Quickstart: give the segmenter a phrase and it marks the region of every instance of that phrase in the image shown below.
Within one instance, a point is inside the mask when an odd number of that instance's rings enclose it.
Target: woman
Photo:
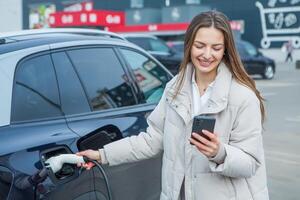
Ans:
[[[89,150],[77,153],[110,165],[115,165],[127,162],[132,162],[149,158],[163,151],[162,182],[161,200],[171,199],[176,200],[182,199],[191,200],[227,200],[231,199],[246,200],[268,200],[268,192],[266,182],[266,174],[262,141],[262,124],[265,114],[262,98],[256,88],[254,82],[245,71],[235,47],[233,36],[227,17],[222,13],[215,11],[208,11],[195,17],[190,24],[186,33],[184,46],[185,46],[184,58],[180,67],[179,74],[168,83],[160,102],[148,118],[148,127],[147,131],[136,136],[129,137],[107,145],[99,151]],[[192,132],[193,138],[191,136],[193,117],[201,114],[209,115],[216,118],[214,133],[204,130],[203,132],[209,139]],[[91,167],[83,163],[83,166],[89,169]]]

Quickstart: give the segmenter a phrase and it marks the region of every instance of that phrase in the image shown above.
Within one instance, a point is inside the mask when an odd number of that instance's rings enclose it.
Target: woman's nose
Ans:
[[[210,48],[206,48],[204,51],[204,55],[203,53],[204,58],[208,59],[211,58],[212,54],[211,56],[211,49]]]

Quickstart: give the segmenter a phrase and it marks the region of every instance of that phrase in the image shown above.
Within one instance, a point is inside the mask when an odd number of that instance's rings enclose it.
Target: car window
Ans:
[[[258,55],[257,54],[257,51],[255,47],[251,44],[247,42],[244,42],[244,44],[245,48],[249,55],[254,56]]]
[[[77,71],[87,93],[93,111],[108,109],[126,106],[135,105],[136,103],[132,89],[130,85],[128,77],[125,73],[113,49],[109,48],[90,48],[86,49],[81,49],[71,50],[67,52],[69,55]]]
[[[142,38],[138,37],[138,38],[131,37],[127,37],[126,39],[131,42],[137,45],[147,51],[151,51],[152,49],[150,45],[149,40],[146,38]]]
[[[245,46],[241,43],[237,43],[236,46],[239,53],[241,57],[241,58],[249,56],[248,52],[246,51]]]
[[[150,41],[151,51],[163,52],[168,53],[169,53],[170,50],[169,49],[167,45],[165,44],[164,43],[164,42],[158,39],[152,39],[151,37]]]
[[[163,93],[166,84],[172,77],[162,68],[155,62],[149,58],[137,52],[131,50],[125,49],[121,49],[121,51],[130,67],[131,67],[136,78],[138,85],[144,96],[145,102],[150,103],[157,103],[160,99]]]
[[[31,58],[21,62],[17,68],[15,79],[15,84],[13,94],[12,121],[23,121],[41,119],[45,118],[61,116],[62,114],[60,106],[59,99],[58,88],[54,70],[50,56],[51,55],[43,55],[37,57]]]
[[[176,45],[175,43],[172,47],[177,51],[180,52],[184,52],[184,43],[178,43]]]
[[[83,89],[78,77],[74,70],[74,69],[70,61],[65,52],[52,53],[53,62],[57,73],[57,77],[59,85],[62,109],[63,109],[65,115],[83,113],[91,111],[89,104]]]

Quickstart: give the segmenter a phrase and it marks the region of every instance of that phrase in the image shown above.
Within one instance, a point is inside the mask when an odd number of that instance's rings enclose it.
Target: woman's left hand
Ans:
[[[216,156],[218,152],[220,147],[220,143],[219,139],[216,134],[210,132],[206,130],[202,130],[203,134],[204,134],[211,140],[208,140],[202,136],[196,133],[192,133],[192,137],[189,139],[191,143],[195,145],[197,149],[209,158]]]

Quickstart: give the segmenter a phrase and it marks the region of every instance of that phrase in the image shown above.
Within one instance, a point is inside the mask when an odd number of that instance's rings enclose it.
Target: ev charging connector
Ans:
[[[52,171],[54,173],[58,172],[64,166],[62,165],[66,163],[71,164],[84,163],[88,163],[90,162],[94,164],[99,170],[103,176],[104,178],[108,194],[108,200],[112,200],[112,196],[110,187],[107,176],[105,172],[105,171],[101,165],[101,164],[94,160],[92,160],[84,156],[80,156],[73,154],[62,154],[60,155],[51,157],[44,162],[47,169]]]

